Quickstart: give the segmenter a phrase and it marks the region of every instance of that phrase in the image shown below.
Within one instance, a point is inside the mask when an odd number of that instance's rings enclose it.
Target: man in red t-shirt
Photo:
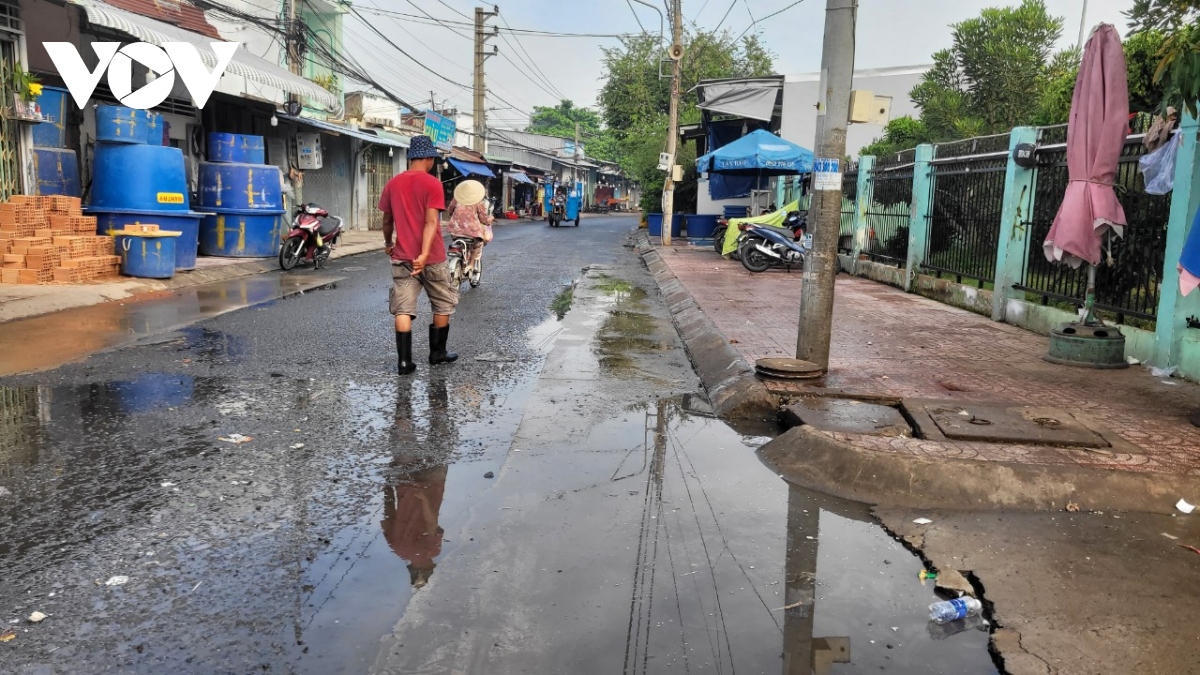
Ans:
[[[433,320],[429,328],[430,364],[453,363],[459,356],[446,350],[450,316],[455,310],[459,297],[458,289],[451,283],[444,241],[440,226],[440,214],[445,208],[444,192],[440,181],[430,173],[440,153],[427,136],[415,136],[408,151],[409,170],[390,179],[382,193],[378,208],[384,213],[383,228],[385,248],[391,259],[393,283],[389,296],[389,308],[394,317],[399,374],[410,374],[417,368],[412,356],[412,321],[415,316],[420,292],[424,290],[432,306]]]

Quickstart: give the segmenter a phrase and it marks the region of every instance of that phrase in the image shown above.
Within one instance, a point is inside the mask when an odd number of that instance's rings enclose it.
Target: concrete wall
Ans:
[[[783,111],[780,134],[783,138],[807,148],[813,147],[816,131],[817,105],[819,98],[819,73],[785,76]],[[870,90],[878,96],[892,96],[891,119],[919,113],[909,97],[910,92],[930,66],[910,66],[893,68],[856,71],[853,85],[855,89]],[[857,157],[860,148],[870,143],[883,133],[884,126],[875,124],[853,124],[848,127],[846,149],[850,157]]]

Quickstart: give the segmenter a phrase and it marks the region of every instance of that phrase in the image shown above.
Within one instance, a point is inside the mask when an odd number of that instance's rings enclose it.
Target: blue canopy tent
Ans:
[[[746,196],[750,188],[745,179],[751,179],[756,189],[763,177],[804,174],[812,171],[814,157],[813,152],[764,130],[756,130],[696,159],[697,172],[710,174],[710,196],[714,199],[723,199],[738,196]],[[733,191],[743,194],[730,194],[723,181],[719,180],[719,176],[735,176],[742,177],[741,185]]]

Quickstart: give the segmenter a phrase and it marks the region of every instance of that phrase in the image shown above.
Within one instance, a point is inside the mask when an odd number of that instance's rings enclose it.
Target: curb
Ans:
[[[650,243],[647,231],[639,229],[634,236],[635,246],[655,280],[691,361],[707,392],[715,414],[722,419],[775,421],[779,402],[769,391],[737,349],[733,347],[670,269],[659,253]]]
[[[760,458],[790,482],[838,497],[879,506],[907,508],[1061,510],[1070,502],[1076,502],[1082,510],[1114,510],[1174,515],[1174,504],[1182,497],[1194,501],[1200,494],[1200,477],[1153,473],[1136,473],[1079,466],[1021,464],[958,459],[932,459],[911,455],[864,450],[809,427],[795,427],[759,449]]]

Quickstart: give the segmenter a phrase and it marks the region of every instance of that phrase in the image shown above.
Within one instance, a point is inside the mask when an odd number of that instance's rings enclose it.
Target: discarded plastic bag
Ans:
[[[1156,150],[1139,158],[1139,167],[1144,176],[1146,193],[1154,195],[1164,195],[1172,192],[1176,158],[1178,151],[1180,136],[1175,137]]]

